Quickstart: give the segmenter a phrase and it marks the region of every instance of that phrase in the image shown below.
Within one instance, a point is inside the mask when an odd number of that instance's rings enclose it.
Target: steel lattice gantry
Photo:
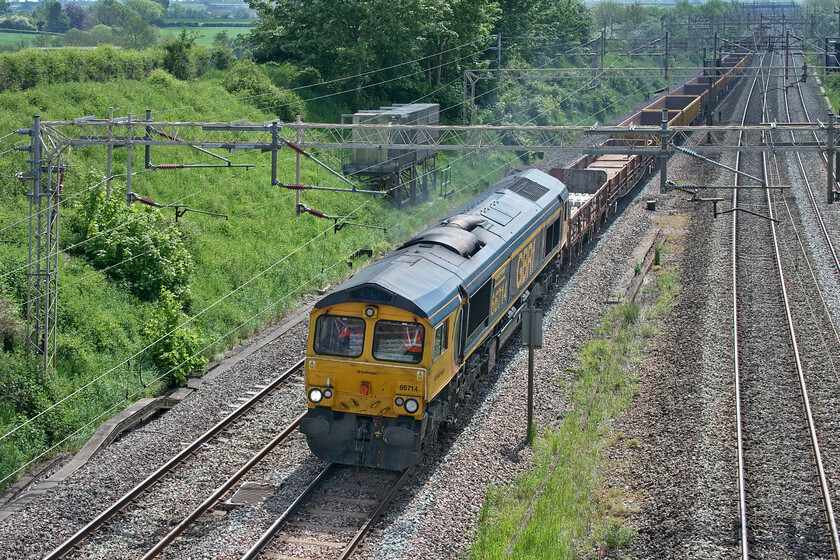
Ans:
[[[149,120],[84,118],[73,121],[40,121],[36,116],[32,128],[17,131],[31,136],[30,145],[18,148],[30,152],[30,171],[20,178],[31,180],[27,316],[29,347],[42,354],[47,368],[53,363],[56,349],[55,328],[57,311],[58,209],[63,173],[61,158],[70,148],[92,146],[126,149],[127,203],[134,201],[131,189],[131,147],[145,147],[147,168],[151,147],[192,147],[202,150],[258,150],[271,153],[271,185],[296,188],[305,186],[278,182],[277,157],[280,150],[287,146],[303,154],[303,148],[348,149],[352,148],[448,150],[481,152],[494,150],[543,152],[557,150],[572,150],[589,153],[656,154],[663,163],[674,150],[673,144],[683,144],[692,133],[701,132],[708,141],[691,147],[695,153],[719,154],[725,151],[822,151],[834,154],[836,132],[833,119],[826,123],[765,124],[752,126],[691,126],[667,127],[667,114],[662,126],[615,127],[547,126],[473,126],[283,123],[278,121],[255,123],[166,122]],[[360,138],[389,139],[384,143],[363,142]],[[739,132],[745,133],[744,148],[737,145]],[[805,141],[811,131],[816,133],[818,140]],[[399,143],[403,138],[415,138],[414,144]],[[368,128],[369,134],[352,134]],[[230,166],[230,160],[214,154]],[[603,145],[608,136],[611,143]],[[178,167],[172,164],[160,168]]]
[[[55,360],[56,348],[58,244],[58,207],[61,191],[63,172],[60,161],[60,150],[55,150],[49,139],[42,136],[43,129],[36,115],[32,129],[17,131],[31,136],[30,146],[20,147],[29,151],[30,172],[20,177],[31,180],[29,223],[29,243],[27,273],[27,316],[29,323],[27,334],[27,349],[33,349],[43,356],[46,369]]]
[[[286,137],[299,139],[298,145],[308,148],[428,149],[462,151],[548,151],[560,149],[582,149],[599,144],[601,138],[614,135],[641,138],[660,138],[664,129],[659,126],[618,127],[614,126],[510,126],[334,124],[271,121],[264,123],[216,123],[137,121],[117,123],[104,120],[41,122],[42,144],[49,144],[45,155],[48,162],[68,148],[100,145],[118,147],[145,146],[186,146],[233,151],[251,149],[274,152],[286,147]],[[699,153],[718,153],[722,151],[823,151],[827,149],[826,136],[832,126],[826,123],[773,123],[745,126],[674,126],[666,129],[673,143],[682,144],[693,132],[709,133],[712,141],[692,147]],[[416,133],[417,142],[410,144],[394,141],[374,143],[351,139],[351,132],[364,128],[372,132],[357,137],[406,137],[406,132]],[[790,139],[790,133],[811,133],[818,134],[820,141],[782,142],[774,140],[774,135]],[[737,145],[737,132],[745,132],[746,148]],[[153,129],[157,135],[147,134],[146,129]],[[591,136],[591,140],[580,140],[583,135]]]

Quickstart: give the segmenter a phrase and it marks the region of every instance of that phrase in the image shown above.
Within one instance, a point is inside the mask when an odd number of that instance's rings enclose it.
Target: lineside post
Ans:
[[[713,118],[712,109],[713,105],[712,100],[712,86],[713,80],[711,68],[706,69],[704,68],[704,74],[707,80],[706,126],[712,126],[713,122]],[[711,132],[707,132],[707,143],[711,143]],[[706,65],[706,50],[704,47],[704,66]]]
[[[789,55],[790,49],[789,38],[790,34],[789,30],[785,30],[785,80],[789,79]]]
[[[828,112],[827,142],[827,203],[832,204],[834,200],[835,144],[835,116],[833,112]]]
[[[113,160],[113,146],[112,142],[113,134],[113,118],[114,108],[109,106],[108,117],[109,124],[108,129],[107,163],[106,170],[106,200],[110,200],[111,190],[112,162]]]
[[[130,207],[133,199],[131,183],[132,169],[132,115],[128,113],[127,118],[126,147],[126,156],[127,160],[126,177],[126,198],[127,206]]]
[[[527,398],[527,433],[526,438],[529,443],[533,443],[535,435],[535,428],[533,420],[534,380],[534,348],[542,348],[542,320],[543,316],[542,311],[535,307],[535,294],[532,288],[528,298],[528,304],[522,315],[522,344],[528,347],[528,375]]]
[[[27,355],[33,351],[42,354],[44,370],[48,372],[56,353],[57,288],[58,244],[58,193],[53,190],[52,155],[43,146],[40,116],[36,115],[30,132],[31,144],[23,149],[30,153],[30,177],[33,185],[29,195],[30,202],[29,221],[29,245],[27,271]],[[47,176],[45,181],[44,174],[45,163],[47,167]]]
[[[40,115],[35,115],[31,135],[31,160],[32,190],[29,196],[30,201],[29,224],[29,249],[27,279],[28,283],[27,312],[27,352],[31,348],[36,350],[40,353],[45,353],[43,345],[41,311],[43,301],[40,287],[42,255],[41,232],[42,217],[41,174],[41,156]]]
[[[152,138],[151,133],[151,127],[148,126],[144,128],[146,132],[145,139],[147,142],[145,146],[145,169],[151,169],[152,166],[151,161],[151,146],[150,142]],[[151,116],[152,110],[146,109],[145,119],[147,122],[151,122]]]
[[[666,193],[667,187],[667,160],[668,154],[667,150],[668,136],[668,116],[669,114],[667,109],[662,109],[662,126],[660,152],[660,193]]]

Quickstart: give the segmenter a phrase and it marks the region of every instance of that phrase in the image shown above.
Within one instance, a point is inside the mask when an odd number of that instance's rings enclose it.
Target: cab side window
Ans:
[[[435,328],[433,356],[433,360],[439,358],[441,354],[445,352],[448,347],[448,320],[442,323]]]

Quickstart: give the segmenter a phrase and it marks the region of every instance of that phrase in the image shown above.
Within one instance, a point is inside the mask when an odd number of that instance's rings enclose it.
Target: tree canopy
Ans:
[[[356,100],[409,94],[424,94],[442,87],[449,96],[459,95],[460,87],[456,83],[466,68],[473,68],[488,59],[487,50],[496,46],[495,33],[503,34],[503,55],[537,58],[549,44],[555,47],[574,44],[588,36],[589,11],[581,0],[405,0],[399,3],[388,0],[248,0],[249,6],[257,11],[258,19],[250,37],[258,60],[280,62],[291,61],[301,66],[314,68],[326,80],[349,77],[334,87],[344,89],[350,85],[356,92]]]

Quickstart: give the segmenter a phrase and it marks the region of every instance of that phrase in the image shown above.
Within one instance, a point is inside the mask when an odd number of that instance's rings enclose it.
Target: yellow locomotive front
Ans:
[[[307,402],[309,411],[300,428],[314,453],[326,461],[400,470],[409,466],[420,452],[424,420],[428,365],[427,350],[431,331],[429,322],[397,307],[356,302],[346,302],[323,308],[316,308],[311,315],[305,374]]]

